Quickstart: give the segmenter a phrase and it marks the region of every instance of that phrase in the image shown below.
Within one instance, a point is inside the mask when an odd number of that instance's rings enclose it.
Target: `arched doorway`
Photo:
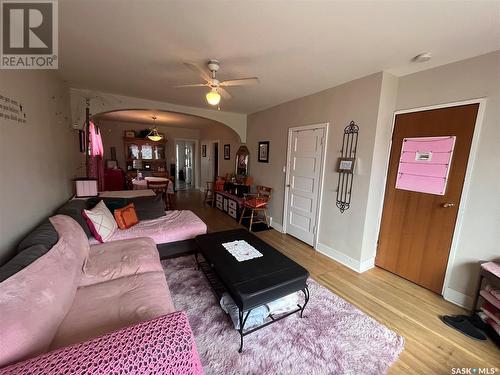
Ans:
[[[119,109],[91,115],[92,120],[99,128],[102,136],[104,147],[104,159],[115,161],[118,168],[122,169],[126,178],[135,178],[138,171],[143,175],[154,175],[165,171],[176,183],[178,189],[186,188],[203,189],[206,185],[206,181],[213,180],[215,171],[221,175],[234,172],[234,159],[236,151],[241,143],[239,135],[231,128],[217,121],[194,115],[161,110],[141,109]],[[147,148],[145,159],[137,157],[142,150],[135,149],[130,151],[129,146],[135,144],[127,139],[127,135],[134,138],[144,138],[153,127],[157,128],[159,133],[163,135],[165,140],[165,149],[161,151],[159,155],[155,153],[156,149]],[[224,153],[224,144],[230,149],[229,158]],[[219,146],[215,151],[211,147],[215,141]],[[209,151],[203,153],[203,148]],[[154,157],[159,157],[157,163]]]

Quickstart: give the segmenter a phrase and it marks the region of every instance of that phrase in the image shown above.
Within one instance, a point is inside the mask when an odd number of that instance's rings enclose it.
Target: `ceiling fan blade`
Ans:
[[[219,86],[226,86],[224,87],[232,86],[237,86],[258,84],[260,80],[256,77],[248,77],[250,78],[245,78],[228,80],[222,81]]]
[[[204,87],[208,85],[206,84],[185,84],[187,85],[182,85],[174,86],[174,88],[178,88],[195,87]]]
[[[184,62],[184,65],[194,72],[198,74],[202,78],[206,81],[209,82],[212,80],[208,72],[196,64],[187,62]]]
[[[217,89],[217,90],[224,99],[231,99],[232,97],[225,89],[219,86]]]

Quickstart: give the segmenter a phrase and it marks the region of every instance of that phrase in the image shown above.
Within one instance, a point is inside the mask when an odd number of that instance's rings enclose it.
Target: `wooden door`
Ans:
[[[289,165],[287,170],[289,170],[287,186],[289,188],[287,205],[286,232],[310,245],[313,245],[316,226],[317,209],[319,200],[320,176],[322,165],[325,128],[315,128],[315,129],[299,130],[295,130],[291,132]]]
[[[435,292],[441,294],[466,171],[479,104],[465,105],[396,115],[391,150],[376,260],[376,265]],[[396,188],[397,179],[403,175],[401,167],[403,142],[413,137],[426,141],[423,137],[449,137],[456,136],[454,146],[447,169],[448,177],[444,194],[407,190]],[[424,163],[429,163],[430,176],[435,168],[443,168],[444,155],[421,152],[416,151],[412,158],[405,161],[417,164],[427,157]],[[412,179],[423,177],[415,174],[408,177]]]

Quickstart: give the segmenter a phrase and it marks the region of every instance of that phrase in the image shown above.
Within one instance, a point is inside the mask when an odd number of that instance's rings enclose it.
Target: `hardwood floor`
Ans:
[[[440,315],[467,313],[463,309],[448,302],[438,295],[377,267],[363,273],[359,274],[319,253],[304,243],[290,236],[271,230],[255,234],[306,268],[315,280],[394,331],[405,337],[405,348],[400,357],[389,370],[389,374],[451,374],[454,367],[467,368],[471,367],[500,368],[500,352],[491,341],[481,342],[470,339],[444,325],[439,319]],[[206,222],[210,232],[230,229],[240,227],[236,221],[216,209],[203,204],[203,195],[196,191],[181,191],[176,194],[176,209],[190,209]]]

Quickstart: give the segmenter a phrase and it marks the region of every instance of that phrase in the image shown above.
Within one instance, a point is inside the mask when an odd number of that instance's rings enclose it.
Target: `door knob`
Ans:
[[[455,204],[454,203],[446,202],[442,204],[442,207],[445,208],[450,208],[455,206]]]

